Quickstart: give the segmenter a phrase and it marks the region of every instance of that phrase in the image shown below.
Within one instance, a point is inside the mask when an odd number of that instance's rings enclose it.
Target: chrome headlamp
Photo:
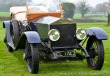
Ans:
[[[76,36],[78,40],[82,40],[86,38],[87,34],[86,30],[81,28],[79,28],[78,30],[77,28],[76,35]]]
[[[27,26],[28,25],[28,21],[27,20],[23,20],[22,22],[23,26]]]
[[[59,40],[60,36],[60,32],[56,29],[51,29],[48,33],[49,38],[51,41],[55,41]]]

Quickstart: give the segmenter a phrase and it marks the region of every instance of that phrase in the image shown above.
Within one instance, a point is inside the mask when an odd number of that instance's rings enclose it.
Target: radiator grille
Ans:
[[[76,36],[75,38],[76,30],[76,24],[61,24],[59,25],[50,25],[50,29],[55,29],[59,30],[60,34],[60,39],[58,41],[54,42],[50,41],[51,43],[51,47],[70,47],[75,45],[76,43]]]

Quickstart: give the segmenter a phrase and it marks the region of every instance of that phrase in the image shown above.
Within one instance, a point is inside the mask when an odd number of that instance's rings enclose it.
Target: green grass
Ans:
[[[80,19],[81,18],[81,14],[75,14],[73,18],[76,19]]]
[[[107,21],[107,17],[103,17],[105,16],[101,17],[91,17],[92,19],[99,20],[103,20]]]
[[[0,17],[9,17],[10,16],[9,12],[0,12]]]
[[[39,74],[35,75],[34,74],[30,74],[27,69],[26,62],[23,60],[22,55],[24,52],[24,50],[19,50],[12,53],[8,52],[4,43],[3,44],[3,39],[5,35],[5,29],[2,28],[2,23],[0,20],[0,76],[109,76],[110,74],[110,48],[109,46],[110,40],[104,41],[102,42],[104,42],[105,52],[105,60],[104,65],[102,69],[103,70],[97,71],[93,70],[89,68],[88,67],[86,61],[87,60],[81,61],[72,61],[56,62],[52,62],[46,63],[41,61],[40,64]],[[107,33],[110,38],[110,29],[109,31],[110,27],[108,26],[104,26],[107,24],[105,23],[78,23],[78,27],[87,28],[96,26],[94,27],[100,27],[104,29]]]
[[[104,16],[103,14],[85,14],[85,18],[87,15],[88,17],[89,18],[97,20],[102,20],[107,21],[107,15]],[[81,14],[75,14],[73,18],[76,19],[81,19]]]

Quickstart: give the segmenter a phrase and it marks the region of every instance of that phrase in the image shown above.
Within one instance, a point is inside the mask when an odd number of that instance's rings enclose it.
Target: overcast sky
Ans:
[[[86,0],[88,4],[89,4],[94,7],[98,4],[101,3],[110,1],[108,0]],[[62,1],[67,1],[77,3],[82,0],[64,0]],[[38,0],[33,0],[34,1],[38,1]],[[49,1],[51,0],[47,0],[45,1]],[[40,1],[41,1],[43,0],[39,0]],[[58,0],[54,0],[56,1]]]

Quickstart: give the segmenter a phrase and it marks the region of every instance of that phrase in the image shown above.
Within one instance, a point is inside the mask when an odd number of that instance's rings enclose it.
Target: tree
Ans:
[[[75,5],[73,3],[65,2],[66,3],[62,3],[63,8],[61,8],[65,11],[63,12],[64,18],[73,18],[75,11],[74,13],[75,9]]]
[[[108,24],[110,27],[110,0],[109,1],[109,5],[108,16]]]
[[[83,18],[84,17],[86,13],[90,10],[90,6],[85,2],[87,1],[82,0],[84,1],[79,2],[77,5],[78,10],[81,14]]]
[[[97,12],[103,13],[105,15],[108,11],[108,6],[109,6],[108,2],[105,2],[101,4],[97,4],[96,6]]]

